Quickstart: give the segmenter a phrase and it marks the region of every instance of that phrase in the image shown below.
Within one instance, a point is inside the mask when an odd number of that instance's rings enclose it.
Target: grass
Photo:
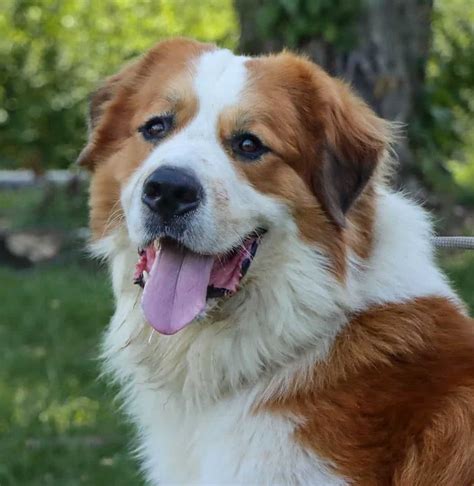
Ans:
[[[80,262],[65,267],[56,265],[26,271],[0,270],[0,281],[2,285],[2,312],[0,320],[0,447],[2,458],[0,462],[0,485],[95,485],[108,484],[119,485],[140,484],[136,466],[129,455],[130,432],[117,412],[118,405],[114,400],[114,392],[98,380],[99,366],[96,360],[100,335],[112,311],[112,305],[107,276],[93,265]]]
[[[120,414],[114,398],[115,391],[98,380],[99,364],[96,359],[100,337],[112,311],[112,300],[106,272],[68,246],[68,255],[61,255],[54,263],[39,265],[30,270],[16,271],[0,267],[0,284],[2,299],[2,310],[0,316],[0,486],[29,486],[58,485],[65,486],[110,484],[116,486],[142,484],[137,465],[129,454],[132,433]],[[64,190],[46,194],[39,189],[23,191],[0,191],[1,218],[14,228],[48,228],[64,231],[86,224],[86,210],[83,193],[72,197]],[[457,289],[474,311],[474,252],[456,252],[452,254],[442,253],[442,264]]]
[[[458,293],[468,305],[472,316],[474,316],[474,250],[457,251],[449,255],[444,255],[441,259],[441,265],[448,276],[453,286],[458,292]]]
[[[97,359],[100,336],[112,312],[112,298],[106,271],[84,257],[75,244],[69,241],[55,262],[20,271],[0,267],[0,283],[2,302],[0,317],[0,486],[20,485],[29,486],[57,485],[66,486],[111,484],[115,486],[142,484],[137,465],[130,455],[133,434],[118,411],[120,405],[114,400],[115,390],[98,380],[100,365]],[[9,228],[59,231],[64,233],[87,224],[87,207],[84,191],[71,192],[66,189],[34,189],[0,191],[0,223]]]

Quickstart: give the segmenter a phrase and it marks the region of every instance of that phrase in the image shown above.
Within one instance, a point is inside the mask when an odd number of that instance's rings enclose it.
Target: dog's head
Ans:
[[[324,254],[338,278],[343,279],[348,245],[357,253],[363,254],[369,244],[371,179],[387,148],[390,134],[386,123],[379,118],[341,82],[332,78],[313,63],[289,53],[266,57],[248,58],[187,39],[175,39],[159,43],[144,56],[107,80],[92,97],[90,113],[90,139],[79,158],[79,163],[92,171],[91,200],[91,225],[94,239],[100,239],[125,224],[129,240],[141,253],[135,278],[144,287],[143,306],[148,320],[160,333],[175,333],[204,311],[207,300],[231,295],[237,291],[253,259],[285,242],[286,235],[295,234]]]

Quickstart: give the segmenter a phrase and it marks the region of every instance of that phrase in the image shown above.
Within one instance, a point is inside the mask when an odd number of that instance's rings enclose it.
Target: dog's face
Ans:
[[[284,241],[285,234],[295,233],[327,255],[336,272],[343,273],[346,243],[344,234],[351,207],[364,189],[386,147],[388,135],[386,127],[346,86],[330,77],[310,62],[289,54],[258,58],[236,56],[226,50],[184,39],[161,42],[142,58],[112,77],[92,96],[90,141],[80,156],[80,163],[93,171],[91,190],[91,224],[94,237],[100,239],[121,225],[126,225],[130,241],[141,253],[135,278],[144,288],[143,307],[148,320],[161,333],[175,333],[204,311],[206,299],[232,295],[236,292],[262,241]],[[271,244],[265,244],[261,251],[271,251]]]

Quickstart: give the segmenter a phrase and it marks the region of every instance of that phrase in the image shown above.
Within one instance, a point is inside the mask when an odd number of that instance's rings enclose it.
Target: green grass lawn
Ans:
[[[58,485],[62,486],[85,485],[143,485],[138,473],[138,465],[131,457],[132,432],[119,412],[119,404],[114,399],[115,391],[97,379],[100,367],[97,359],[100,336],[112,312],[112,300],[106,272],[74,251],[60,257],[55,263],[39,265],[32,270],[16,271],[0,267],[1,312],[0,317],[0,486]],[[72,199],[61,191],[48,200],[40,191],[33,190],[7,194],[0,191],[0,206],[4,211],[2,218],[13,219],[10,228],[36,227],[66,230],[86,224],[84,197],[78,196]],[[457,252],[449,255],[442,253],[443,266],[463,297],[474,311],[474,252]]]
[[[72,192],[65,188],[27,188],[29,189],[0,191],[0,223],[7,228],[22,230],[60,231],[67,237],[63,249],[53,263],[38,265],[32,269],[19,271],[0,267],[0,291],[2,309],[0,315],[0,486],[72,485],[141,485],[138,464],[132,459],[133,435],[119,411],[119,404],[115,399],[116,391],[99,380],[100,364],[97,359],[100,336],[112,313],[112,299],[107,272],[86,258],[83,251],[69,235],[71,230],[87,225],[87,200],[84,189]]]
[[[66,266],[56,265],[24,271],[0,270],[2,309],[0,322],[0,485],[121,485],[140,484],[136,464],[129,455],[131,435],[118,411],[118,404],[114,399],[114,391],[98,380],[99,364],[96,360],[100,335],[112,311],[111,298],[106,273],[91,264],[80,262]]]

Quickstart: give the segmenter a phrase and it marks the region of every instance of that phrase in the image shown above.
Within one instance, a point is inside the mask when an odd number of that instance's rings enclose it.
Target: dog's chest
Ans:
[[[324,462],[298,445],[293,439],[294,425],[290,420],[264,413],[254,414],[249,407],[249,397],[243,396],[223,401],[199,412],[184,409],[184,404],[156,392],[147,396],[140,412],[141,427],[143,432],[143,451],[150,477],[154,483],[167,484],[190,484],[203,485],[220,484],[247,485],[251,484],[333,486],[343,486],[345,482],[331,473]],[[153,413],[142,414],[145,408]]]

